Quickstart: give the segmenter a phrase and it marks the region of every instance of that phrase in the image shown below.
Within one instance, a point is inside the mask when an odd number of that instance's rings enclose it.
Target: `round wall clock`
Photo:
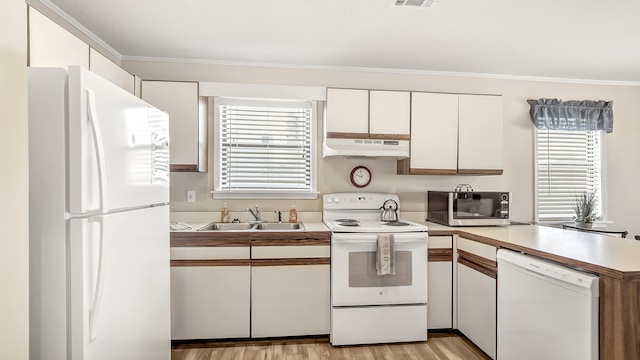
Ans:
[[[357,166],[351,171],[350,178],[351,182],[355,187],[362,188],[367,187],[370,183],[372,178],[370,170],[366,167],[362,166]]]

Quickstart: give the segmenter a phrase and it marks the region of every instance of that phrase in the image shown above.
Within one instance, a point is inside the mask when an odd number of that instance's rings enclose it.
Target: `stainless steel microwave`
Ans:
[[[509,225],[510,220],[509,215],[510,199],[511,197],[509,192],[485,192],[467,191],[460,192],[438,191],[428,191],[426,200],[427,208],[427,221],[441,224],[449,226],[500,226]]]

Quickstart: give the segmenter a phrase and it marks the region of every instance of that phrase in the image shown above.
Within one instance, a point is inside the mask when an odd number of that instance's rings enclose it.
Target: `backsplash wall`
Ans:
[[[307,200],[295,199],[279,200],[275,199],[245,200],[212,199],[211,193],[215,174],[213,146],[209,146],[208,167],[209,173],[192,173],[172,172],[171,177],[171,211],[220,211],[226,201],[230,211],[240,211],[258,205],[262,212],[287,211],[294,204],[299,211],[308,211],[317,212],[322,211],[322,194],[340,192],[385,192],[399,194],[402,210],[424,212],[425,204],[426,190],[451,190],[461,183],[470,183],[475,189],[492,190],[500,190],[504,189],[502,176],[432,176],[396,175],[396,160],[389,158],[356,158],[334,157],[322,158],[322,120],[317,123],[318,165],[317,170],[318,176],[317,183],[319,195],[318,200]],[[350,183],[349,176],[352,168],[362,164],[372,171],[372,183],[364,189],[358,189]],[[196,203],[186,203],[186,194],[188,190],[196,190]],[[214,144],[213,132],[209,131],[209,144]],[[249,220],[251,216],[247,211],[246,216]],[[323,114],[317,114],[321,119]]]
[[[482,94],[499,94],[503,95],[504,173],[500,176],[436,176],[396,175],[396,161],[389,159],[372,159],[322,158],[320,152],[318,162],[318,189],[320,193],[356,191],[347,178],[355,165],[365,165],[373,171],[373,182],[364,191],[389,192],[399,194],[403,211],[424,211],[425,190],[430,189],[453,189],[458,183],[469,183],[477,190],[505,190],[513,193],[512,219],[530,222],[533,218],[534,209],[533,127],[529,119],[527,99],[541,98],[614,100],[614,132],[606,135],[607,178],[605,184],[609,218],[632,234],[640,234],[640,223],[636,222],[640,206],[627,201],[626,189],[635,188],[635,179],[640,178],[640,157],[628,155],[640,153],[640,144],[635,140],[640,131],[640,86],[585,83],[566,81],[494,78],[399,72],[324,70],[200,64],[123,61],[122,67],[144,79],[223,82],[257,84],[318,86],[372,89],[407,90],[438,92]],[[211,199],[213,177],[212,154],[210,154],[210,172],[205,174],[172,173],[171,211],[219,211],[224,201]],[[300,211],[322,211],[321,199],[315,200],[264,200],[256,202],[265,211],[288,210],[293,202]],[[227,201],[232,211],[256,205],[255,201]],[[186,203],[186,190],[195,190],[197,202],[193,204]],[[321,123],[317,138],[321,146]]]

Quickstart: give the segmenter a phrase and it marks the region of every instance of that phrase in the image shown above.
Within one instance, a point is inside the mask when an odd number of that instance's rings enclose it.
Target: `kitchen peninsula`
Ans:
[[[504,248],[521,252],[599,275],[600,281],[600,358],[608,360],[615,359],[640,359],[640,241],[634,240],[534,225],[528,226],[453,228],[427,222],[430,236],[446,235],[454,235],[499,248]]]

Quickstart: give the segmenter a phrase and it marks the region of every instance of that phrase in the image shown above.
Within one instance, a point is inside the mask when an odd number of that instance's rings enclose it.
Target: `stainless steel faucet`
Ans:
[[[251,213],[251,214],[255,219],[256,221],[260,221],[261,219],[261,214],[259,210],[257,204],[255,207],[255,212],[249,208],[247,208],[247,211]]]

